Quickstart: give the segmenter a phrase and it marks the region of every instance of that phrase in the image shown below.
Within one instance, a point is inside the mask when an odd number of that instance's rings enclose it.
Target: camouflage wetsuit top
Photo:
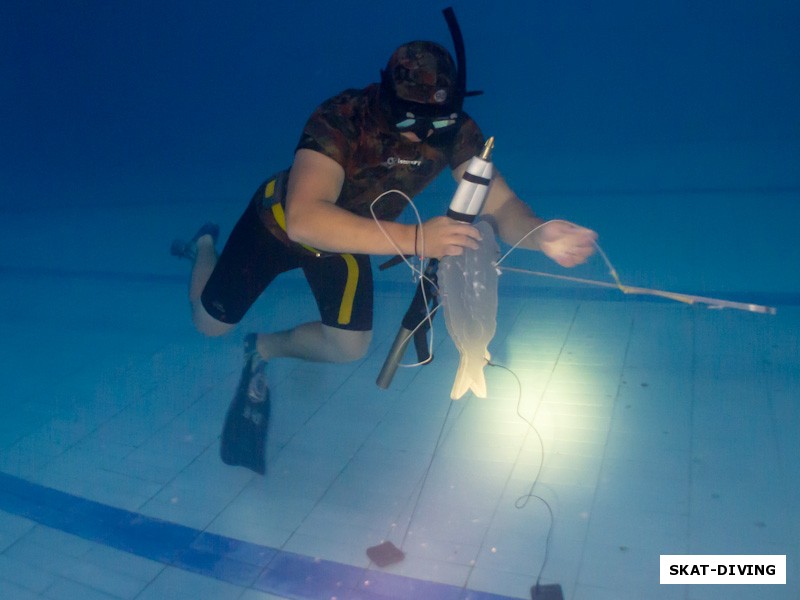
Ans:
[[[374,84],[360,90],[347,90],[322,103],[311,116],[305,126],[296,149],[310,149],[326,155],[341,165],[345,173],[342,191],[335,204],[361,217],[371,217],[370,206],[380,194],[393,189],[400,190],[412,198],[426,187],[446,167],[455,168],[480,152],[484,142],[483,135],[476,123],[465,114],[453,130],[434,135],[422,142],[412,142],[404,138],[388,121],[379,104],[379,84]],[[380,219],[395,220],[401,213],[408,203],[397,194],[389,194],[374,205],[375,213]],[[287,242],[285,234],[275,222],[271,211],[265,209],[261,214],[262,220],[275,235]],[[276,196],[275,201],[284,202],[285,198]]]

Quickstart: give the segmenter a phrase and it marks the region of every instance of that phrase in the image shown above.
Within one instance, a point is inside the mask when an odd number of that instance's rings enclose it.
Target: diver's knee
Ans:
[[[352,362],[363,358],[367,352],[372,338],[372,331],[356,331],[344,330],[326,326],[326,336],[331,343],[335,350],[336,356],[338,362]]]
[[[359,335],[350,355],[350,360],[360,360],[366,355],[371,343],[372,335],[372,331],[363,331],[358,333]]]
[[[206,311],[201,301],[192,302],[192,318],[195,328],[201,333],[209,337],[219,337],[231,331],[235,326],[235,324],[225,323],[214,318]]]

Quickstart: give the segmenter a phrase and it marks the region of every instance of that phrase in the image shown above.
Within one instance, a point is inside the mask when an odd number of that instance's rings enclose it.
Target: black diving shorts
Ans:
[[[262,184],[235,226],[201,295],[201,302],[210,316],[224,323],[235,324],[241,321],[245,314],[266,288],[279,274],[298,268],[302,269],[316,300],[322,323],[329,326],[352,331],[368,331],[372,329],[373,313],[373,277],[369,255],[351,254],[324,254],[320,257],[290,245],[279,239],[266,227],[259,215],[259,209],[264,201],[265,190],[274,187],[274,179]]]

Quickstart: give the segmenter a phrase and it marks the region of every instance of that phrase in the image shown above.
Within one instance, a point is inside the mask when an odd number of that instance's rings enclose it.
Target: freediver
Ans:
[[[256,191],[218,256],[215,247],[219,229],[213,225],[203,226],[189,242],[174,241],[172,253],[193,260],[189,294],[194,325],[201,333],[216,337],[230,332],[278,274],[301,267],[317,302],[321,319],[283,331],[247,334],[244,339],[244,363],[240,384],[226,416],[221,442],[221,458],[227,464],[244,466],[258,473],[265,473],[265,446],[270,400],[265,367],[272,358],[288,357],[327,362],[349,362],[363,357],[370,343],[373,317],[373,279],[369,255],[419,255],[423,238],[426,257],[458,256],[467,248],[476,249],[480,235],[474,226],[441,215],[417,226],[395,222],[407,203],[399,194],[391,194],[374,207],[381,227],[369,212],[372,201],[387,190],[400,190],[413,199],[448,166],[457,182],[471,159],[483,149],[485,138],[478,125],[462,108],[466,93],[463,54],[457,47],[458,66],[445,47],[430,41],[412,41],[397,48],[381,73],[381,80],[362,89],[349,89],[323,102],[309,118],[302,131],[291,167],[268,178]],[[514,193],[501,175],[495,172],[482,213],[500,239],[512,245],[544,222]],[[594,251],[595,231],[564,221],[549,223],[524,240],[522,247],[540,251],[565,268],[583,263]]]

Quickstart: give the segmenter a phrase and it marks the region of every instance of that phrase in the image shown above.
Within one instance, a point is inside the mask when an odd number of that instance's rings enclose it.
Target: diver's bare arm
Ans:
[[[296,154],[288,182],[286,206],[287,233],[292,240],[326,251],[342,253],[383,254],[394,254],[398,251],[387,238],[387,233],[404,254],[415,254],[415,226],[383,221],[379,222],[386,235],[372,218],[361,217],[339,207],[335,203],[341,191],[344,179],[344,172],[341,166],[329,157],[311,150],[301,149]],[[464,246],[475,246],[474,238],[480,236],[473,227],[462,224],[455,225],[445,218],[437,218],[425,223],[423,229],[426,242],[426,253],[430,256],[441,256],[451,254],[459,254]]]
[[[335,203],[341,191],[344,179],[344,172],[341,166],[329,157],[314,151],[302,149],[296,153],[288,181],[286,205],[286,216],[287,234],[294,241],[332,252],[349,252],[371,254],[391,254],[396,252],[387,238],[372,219],[361,217],[337,207]],[[392,223],[382,223],[388,233],[404,253],[413,253],[413,228]]]
[[[594,252],[597,235],[594,231],[566,221],[558,220],[548,222],[531,235],[527,234],[544,223],[510,188],[502,176],[495,172],[481,215],[489,220],[503,241],[510,245],[514,245],[521,240],[520,247],[540,251],[560,265],[566,267],[573,267],[586,261]],[[458,180],[466,163],[453,172]]]
[[[484,205],[481,216],[489,221],[501,239],[509,245],[514,245],[534,228],[545,222],[534,214],[532,209],[519,198],[508,185],[503,177],[495,171]],[[521,243],[521,247],[538,251],[539,246],[535,235],[530,235]],[[468,160],[453,171],[453,175],[459,183],[469,162]]]

